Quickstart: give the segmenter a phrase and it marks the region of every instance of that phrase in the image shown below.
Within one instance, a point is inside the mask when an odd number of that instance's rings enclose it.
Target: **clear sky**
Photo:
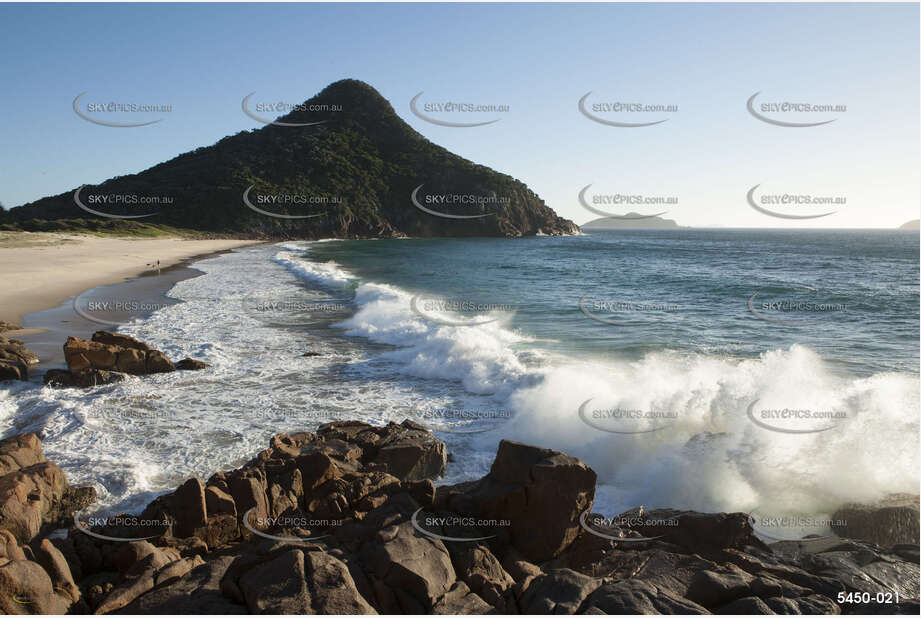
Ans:
[[[408,124],[440,146],[524,181],[558,213],[580,224],[597,217],[579,206],[578,191],[591,183],[590,193],[678,197],[666,216],[682,224],[751,227],[893,227],[918,216],[921,209],[921,157],[919,151],[919,5],[915,4],[564,4],[312,4],[1,4],[0,77],[4,93],[0,100],[0,201],[8,207],[141,170],[234,133],[263,126],[241,112],[241,98],[256,90],[255,101],[303,102],[337,79],[356,77],[376,87]],[[796,222],[768,217],[748,207],[746,193],[760,183],[759,193],[845,197],[848,203],[830,217]],[[107,128],[79,118],[72,109],[73,98],[86,90],[86,101],[172,105],[172,112],[128,118],[164,118],[158,124],[135,128]],[[409,101],[424,90],[420,103],[446,101],[509,105],[508,113],[432,115],[449,121],[502,120],[482,127],[456,128],[429,123],[411,113]],[[622,129],[591,121],[578,111],[578,100],[592,90],[588,103],[613,102],[678,105],[677,113],[597,114],[615,121],[669,120],[654,126]],[[746,100],[760,90],[758,101],[847,105],[845,113],[765,113],[777,119],[801,122],[837,119],[828,125],[804,128],[779,127],[756,119],[746,109]]]

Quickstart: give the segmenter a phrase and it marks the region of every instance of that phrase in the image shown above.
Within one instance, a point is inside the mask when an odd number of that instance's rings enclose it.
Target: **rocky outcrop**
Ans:
[[[170,372],[177,370],[201,370],[210,367],[207,363],[189,358],[183,359],[174,365],[163,352],[154,349],[145,343],[127,335],[98,330],[89,341],[75,337],[68,337],[63,349],[68,370],[54,369],[47,371],[44,377],[44,384],[54,387],[72,387],[85,388],[124,381],[128,375],[141,375]]]
[[[33,434],[23,434],[0,441],[0,611],[9,614],[25,614],[44,613],[63,614],[80,604],[82,594],[74,579],[67,559],[50,541],[39,537],[53,529],[70,526],[72,514],[95,500],[95,491],[90,488],[71,488],[57,464],[46,460],[37,437]]]
[[[6,471],[0,478],[0,528],[9,532],[20,543],[29,543],[41,532],[59,525],[65,525],[71,514],[95,501],[95,491],[90,488],[73,488],[69,486],[62,471],[56,464],[45,460],[40,444],[34,434],[26,434],[3,440],[0,444],[0,471]]]
[[[436,504],[443,509],[487,520],[503,520],[509,522],[508,532],[510,543],[521,551],[524,557],[532,561],[544,561],[555,557],[572,543],[580,532],[579,520],[581,513],[590,509],[594,499],[596,473],[579,460],[559,452],[503,440],[489,474],[481,480],[437,489]]]
[[[8,339],[0,334],[0,381],[9,380],[27,380],[30,368],[39,362],[38,356],[26,347],[23,341],[16,339]]]
[[[69,337],[64,345],[64,355],[70,372],[76,374],[93,370],[113,371],[136,375],[174,371],[175,367],[162,352],[152,349],[146,344],[126,335],[116,334],[105,331],[97,331],[89,341],[74,337]]]
[[[62,491],[36,437],[28,434],[0,441],[0,482],[23,488],[4,496],[35,495],[28,505],[12,501],[14,517],[0,519],[0,596],[0,609],[10,613],[137,613],[438,614],[692,614],[765,613],[818,614],[865,613],[869,606],[853,593],[889,595],[894,602],[872,605],[875,612],[918,614],[918,546],[895,545],[887,549],[866,541],[828,537],[764,544],[755,536],[746,514],[636,509],[601,523],[591,514],[595,474],[582,462],[559,452],[503,441],[489,474],[478,481],[435,489],[433,479],[444,472],[444,444],[418,424],[407,422],[376,427],[359,421],[323,425],[314,433],[277,434],[264,451],[240,468],[215,474],[205,482],[193,478],[150,503],[142,514],[111,517],[104,526],[76,527],[44,494]],[[44,539],[44,520],[69,529],[65,538]]]
[[[886,547],[898,544],[919,545],[919,523],[921,519],[918,496],[897,495],[874,505],[849,504],[838,509],[832,516],[832,526],[836,534],[842,537],[865,540]]]

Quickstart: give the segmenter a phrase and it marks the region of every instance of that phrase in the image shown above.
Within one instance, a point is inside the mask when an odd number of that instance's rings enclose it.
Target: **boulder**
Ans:
[[[705,556],[717,554],[723,550],[730,548],[743,550],[748,547],[766,549],[766,545],[755,536],[750,517],[747,513],[705,513],[672,509],[658,509],[645,512],[636,522],[631,521],[628,529],[637,532],[644,537],[653,538],[682,547],[688,552],[701,554]]]
[[[921,518],[918,496],[895,496],[874,505],[850,504],[839,508],[832,516],[832,528],[839,537],[867,540],[882,547],[889,547],[899,544],[908,544],[917,546],[919,542],[919,522]]]
[[[272,559],[256,566],[246,572],[239,580],[239,587],[251,612],[255,614],[302,614],[311,613],[311,600],[306,578],[304,552],[298,549],[293,549],[280,553]]]
[[[148,505],[143,512],[141,518],[147,520],[167,521],[171,523],[171,535],[178,538],[185,538],[195,535],[197,530],[207,525],[208,521],[208,514],[204,487],[198,479],[190,478],[171,494],[158,497],[155,501]]]
[[[63,348],[66,362],[69,370],[74,373],[80,373],[94,369],[112,370],[116,367],[117,355],[122,348],[115,346],[85,340],[71,336],[66,341]]]
[[[361,450],[361,460],[364,464],[372,462],[386,466],[386,471],[402,481],[422,480],[443,475],[447,464],[446,446],[423,426],[406,419],[402,424],[390,423],[384,427],[375,427],[366,423],[355,421],[336,422],[323,425],[317,431],[318,435],[327,440],[338,439],[358,446]]]
[[[515,585],[515,581],[492,553],[487,546],[470,543],[448,542],[447,544],[456,573],[469,587],[471,591],[476,594],[486,603],[505,613],[507,603],[511,589]]]
[[[185,576],[165,584],[143,594],[122,609],[118,613],[138,615],[164,614],[177,615],[214,614],[230,615],[247,613],[247,608],[224,597],[220,590],[220,582],[230,564],[234,560],[234,556],[222,555],[208,558],[204,563],[193,568]]]
[[[703,570],[695,573],[684,596],[690,600],[710,609],[722,606],[730,602],[741,598],[753,596],[766,598],[776,596],[780,596],[784,593],[781,585],[771,578],[766,579],[754,577],[735,565],[729,564],[717,570]]]
[[[67,594],[56,594],[53,582],[46,571],[38,564],[28,560],[11,561],[0,557],[0,612],[7,614],[66,614],[72,603]]]
[[[0,440],[0,477],[8,473],[46,461],[41,448],[41,442],[34,433],[27,433]]]
[[[69,371],[73,374],[81,374],[93,371],[114,371],[138,375],[174,371],[174,366],[163,353],[129,336],[102,331],[93,334],[93,339],[89,341],[69,336],[64,345],[64,353]]]
[[[72,604],[80,602],[81,592],[74,579],[67,561],[62,553],[47,539],[43,539],[36,553],[37,560],[49,575],[55,591],[60,595],[66,596]]]
[[[39,360],[38,356],[26,347],[23,341],[16,339],[8,339],[0,334],[0,381],[13,379],[18,380],[27,380],[29,371],[32,366],[38,364]]]
[[[621,614],[629,615],[646,614],[708,614],[707,609],[684,598],[678,596],[666,589],[662,589],[646,581],[635,579],[628,579],[612,583],[607,583],[599,587],[583,603],[579,613],[600,613],[612,615]]]
[[[585,599],[603,584],[603,580],[586,576],[568,569],[557,569],[535,577],[526,588],[520,598],[519,603],[522,614],[573,614],[577,613]]]
[[[374,609],[359,592],[348,567],[340,560],[328,553],[317,551],[306,552],[305,559],[308,586],[310,593],[312,610],[318,614],[334,615],[353,614],[377,614]]]
[[[161,351],[153,350],[147,354],[146,363],[146,373],[158,373],[171,372],[176,369],[170,360]]]
[[[197,566],[203,564],[203,560],[198,556],[190,558],[181,558],[164,565],[156,559],[160,554],[152,554],[136,564],[134,568],[141,564],[142,568],[139,572],[131,574],[124,582],[110,591],[95,610],[96,614],[111,613],[124,607],[142,595],[157,587],[176,581]]]
[[[26,555],[15,536],[9,531],[5,529],[0,529],[0,559],[5,558],[12,561],[27,559]]]
[[[73,489],[69,486],[61,469],[52,462],[45,461],[11,472],[0,478],[0,526],[13,534],[20,543],[29,543],[44,527],[51,527],[57,524],[69,525],[68,521],[74,512],[83,508],[95,500],[95,490],[88,488]]]
[[[363,564],[367,566],[369,576],[394,593],[404,613],[420,608],[428,614],[437,603],[453,586],[457,578],[448,552],[441,540],[421,534],[408,521],[379,531],[374,540],[366,544],[362,549]]]
[[[152,350],[150,346],[134,338],[127,335],[105,331],[96,331],[92,336],[91,340],[98,343],[134,350],[146,353]]]
[[[190,358],[186,358],[177,362],[175,368],[178,370],[201,370],[209,368],[210,365],[202,361]]]
[[[529,561],[542,562],[557,556],[575,540],[581,529],[579,521],[582,512],[590,509],[594,498],[596,475],[593,470],[577,459],[555,451],[502,440],[490,473],[479,481],[438,488],[434,502],[438,508],[483,519],[507,522],[511,544]]]
[[[126,374],[110,371],[92,369],[78,373],[74,373],[70,371],[57,369],[50,369],[45,374],[43,378],[44,384],[51,387],[62,388],[87,388],[125,381],[127,378]]]

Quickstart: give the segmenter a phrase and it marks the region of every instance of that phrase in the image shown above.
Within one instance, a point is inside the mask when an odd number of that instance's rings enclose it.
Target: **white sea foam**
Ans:
[[[797,345],[748,360],[654,352],[637,361],[591,362],[541,351],[539,341],[514,331],[502,320],[474,326],[449,326],[428,320],[411,310],[412,292],[384,283],[363,281],[334,262],[314,262],[303,255],[310,243],[286,243],[272,247],[253,247],[199,262],[205,275],[178,283],[169,295],[184,301],[120,329],[165,351],[170,358],[196,357],[213,365],[210,371],[152,375],[88,391],[17,386],[0,392],[2,428],[41,432],[48,457],[62,465],[73,483],[94,483],[105,507],[134,509],[193,474],[202,478],[252,458],[275,432],[307,430],[334,418],[361,418],[373,423],[402,420],[434,406],[465,406],[512,411],[512,420],[489,423],[494,430],[479,434],[439,433],[455,457],[446,482],[456,482],[486,473],[500,438],[553,447],[583,459],[600,475],[596,510],[610,514],[640,504],[714,510],[758,510],[762,512],[825,512],[843,502],[873,500],[891,492],[915,491],[918,485],[918,376],[887,373],[859,379],[835,375],[813,350]],[[244,306],[248,295],[262,293],[303,295],[321,288],[332,296],[353,296],[350,315],[337,322],[308,328],[281,328],[266,324]],[[745,410],[757,398],[762,407],[832,409],[847,413],[833,428],[819,433],[793,434],[768,431],[752,422]],[[661,429],[644,434],[608,433],[580,421],[579,407],[590,398],[590,407],[667,411],[675,417],[615,423],[620,429]],[[301,357],[308,349],[321,356]]]

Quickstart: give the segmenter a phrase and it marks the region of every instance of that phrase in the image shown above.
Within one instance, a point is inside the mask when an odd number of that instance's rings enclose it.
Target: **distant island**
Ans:
[[[225,137],[213,145],[188,152],[136,174],[112,178],[96,186],[79,187],[0,213],[0,230],[49,231],[117,231],[154,226],[158,229],[239,238],[274,239],[360,238],[463,236],[517,236],[577,234],[578,226],[558,215],[522,181],[465,159],[429,141],[400,118],[386,99],[365,82],[349,79],[334,82],[317,95],[262,128]]]
[[[672,229],[684,227],[678,225],[675,220],[662,218],[657,216],[652,217],[648,217],[635,212],[630,212],[623,216],[626,218],[604,217],[593,220],[581,226],[583,231],[600,230],[629,229]]]
[[[921,229],[921,220],[915,219],[907,222],[901,225],[898,229],[902,229],[915,230]]]

